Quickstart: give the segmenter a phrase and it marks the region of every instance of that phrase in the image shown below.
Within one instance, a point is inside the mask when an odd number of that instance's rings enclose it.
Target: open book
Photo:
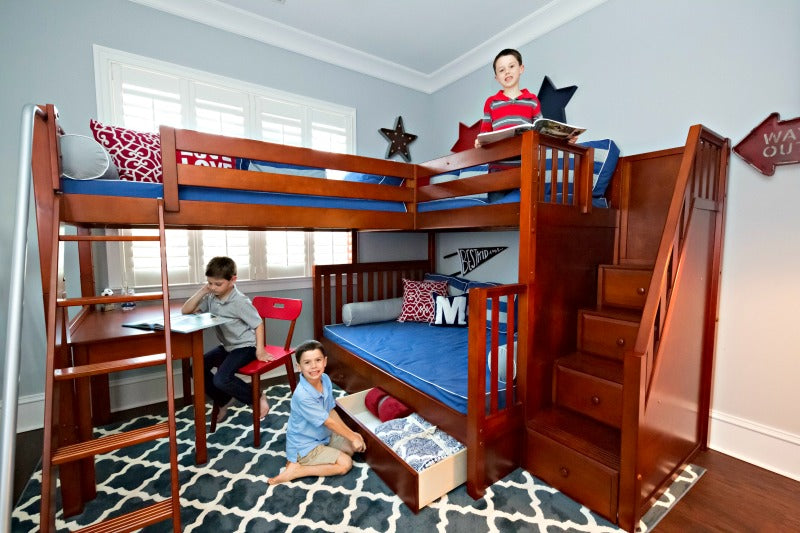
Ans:
[[[477,136],[478,141],[483,145],[498,141],[521,133],[525,131],[532,130],[536,131],[542,134],[563,139],[567,139],[576,138],[587,129],[545,118],[540,118],[535,120],[532,124],[523,124],[495,131],[482,133]]]
[[[199,314],[173,315],[170,316],[170,330],[174,332],[183,333],[188,333],[226,323],[233,319],[226,317],[221,317],[208,313],[197,313]],[[131,322],[123,324],[123,326],[133,328],[145,330],[164,330],[164,319],[157,319],[152,321]]]

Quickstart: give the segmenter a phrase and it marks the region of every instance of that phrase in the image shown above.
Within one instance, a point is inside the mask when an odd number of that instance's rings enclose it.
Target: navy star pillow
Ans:
[[[438,326],[443,326],[466,327],[468,314],[468,295],[448,296],[436,293],[432,293],[435,306],[434,320],[431,325]]]

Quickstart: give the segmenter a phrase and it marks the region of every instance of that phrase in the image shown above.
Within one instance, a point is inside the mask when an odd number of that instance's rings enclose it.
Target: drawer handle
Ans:
[[[637,294],[640,295],[644,295],[645,293],[645,288],[643,287],[638,287],[636,290]]]
[[[625,344],[625,339],[621,337],[616,340],[616,344],[620,347],[623,347]]]
[[[595,395],[591,397],[591,403],[596,406],[600,404],[601,400],[599,396]]]
[[[560,469],[560,474],[565,478],[569,476],[570,472],[568,468],[564,466],[561,466]]]

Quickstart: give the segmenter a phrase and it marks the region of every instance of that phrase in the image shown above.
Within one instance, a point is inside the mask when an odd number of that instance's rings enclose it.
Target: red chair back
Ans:
[[[297,299],[262,296],[257,296],[253,298],[252,302],[259,314],[264,319],[273,319],[290,321],[291,322],[284,347],[285,350],[290,350],[290,346],[296,321],[302,310],[302,300]]]

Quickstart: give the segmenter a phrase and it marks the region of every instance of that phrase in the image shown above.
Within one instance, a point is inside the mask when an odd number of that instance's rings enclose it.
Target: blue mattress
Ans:
[[[236,203],[239,204],[252,204],[309,207],[321,207],[362,210],[372,210],[392,212],[406,212],[405,205],[401,202],[304,195],[226,189],[190,186],[179,186],[179,199],[186,200]],[[163,185],[159,183],[149,183],[120,180],[81,180],[61,179],[63,193],[72,194],[103,195],[124,197],[157,198],[163,196]]]
[[[419,212],[429,212],[441,210],[488,205],[515,203],[520,201],[520,193],[519,189],[514,189],[498,199],[491,200],[478,198],[472,198],[460,197],[430,201],[419,203],[417,207]],[[600,208],[607,208],[608,204],[605,197],[592,197],[592,206]],[[562,193],[556,194],[556,202],[561,203]],[[545,202],[550,202],[550,197],[549,192],[545,194]],[[569,193],[568,202],[572,201],[572,195]]]
[[[462,413],[467,413],[468,359],[468,327],[435,327],[425,323],[388,321],[354,326],[346,326],[342,324],[325,326],[323,336],[408,384]],[[498,386],[501,393],[505,391],[506,383],[501,381]],[[500,334],[500,345],[506,342],[505,335]]]

